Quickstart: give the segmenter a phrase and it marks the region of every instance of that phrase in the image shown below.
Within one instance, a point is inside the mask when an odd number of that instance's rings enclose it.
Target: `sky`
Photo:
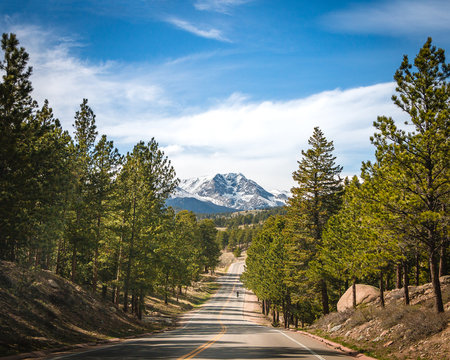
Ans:
[[[327,138],[334,142],[336,162],[343,166],[343,176],[359,175],[362,161],[373,160],[374,150],[369,137],[374,133],[373,122],[380,115],[392,116],[396,121],[403,121],[406,115],[393,105],[390,97],[396,92],[393,77],[405,54],[412,60],[430,35],[437,46],[447,50],[450,42],[450,0],[365,0],[361,1],[245,0],[0,0],[0,29],[4,32],[13,32],[30,55],[32,69],[33,96],[41,105],[46,98],[66,130],[73,131],[74,114],[85,97],[95,113],[99,134],[106,134],[123,154],[130,151],[139,140],[147,141],[154,137],[171,161],[180,179],[238,171],[268,189],[289,190],[294,184],[292,177],[315,126],[319,126]]]

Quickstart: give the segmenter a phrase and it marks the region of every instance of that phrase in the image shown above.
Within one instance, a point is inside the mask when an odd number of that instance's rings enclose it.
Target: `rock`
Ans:
[[[55,289],[59,289],[59,285],[52,279],[48,279],[48,283],[51,287]]]
[[[343,325],[337,325],[333,327],[328,331],[333,332],[338,331],[342,326]]]
[[[377,299],[379,295],[379,290],[375,287],[369,285],[361,284],[356,284],[356,304],[358,305],[362,303],[367,303],[373,301]],[[339,300],[337,306],[337,310],[340,312],[353,307],[353,300],[352,287],[350,287],[342,296]]]
[[[383,347],[387,347],[393,344],[393,341],[390,341],[386,342],[383,346]]]

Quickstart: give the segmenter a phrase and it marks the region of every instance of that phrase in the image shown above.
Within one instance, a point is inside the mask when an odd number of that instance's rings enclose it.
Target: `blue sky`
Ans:
[[[392,78],[405,53],[412,59],[430,35],[437,46],[447,49],[450,41],[450,2],[438,0],[345,1],[205,0],[117,0],[67,1],[1,0],[0,5],[0,25],[4,32],[15,32],[32,57],[34,96],[41,102],[47,98],[66,129],[71,129],[74,114],[83,97],[87,98],[96,115],[99,131],[108,135],[122,152],[129,151],[137,141],[155,137],[171,160],[179,176],[183,178],[225,172],[241,172],[268,188],[289,189],[293,184],[291,177],[314,126],[320,126],[336,148],[337,161],[344,166],[344,175],[358,174],[361,161],[373,158],[373,150],[368,137],[373,133],[372,123],[378,115],[390,115],[400,120],[404,115],[392,105],[390,98],[395,88]]]

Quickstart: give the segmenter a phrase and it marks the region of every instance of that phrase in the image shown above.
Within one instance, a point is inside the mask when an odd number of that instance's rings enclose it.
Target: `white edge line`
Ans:
[[[322,360],[326,360],[321,356],[319,355],[315,352],[303,344],[296,340],[292,338],[283,332],[279,330],[275,330],[278,332],[291,340],[302,347],[308,351],[313,355],[317,357],[318,359]]]

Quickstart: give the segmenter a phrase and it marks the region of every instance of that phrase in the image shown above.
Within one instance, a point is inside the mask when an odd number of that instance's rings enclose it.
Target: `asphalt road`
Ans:
[[[355,359],[330,349],[321,343],[306,336],[293,332],[280,330],[254,324],[245,320],[243,314],[244,308],[243,289],[239,277],[243,270],[243,261],[231,265],[228,274],[219,280],[222,285],[217,294],[198,311],[185,320],[183,327],[153,336],[134,340],[114,345],[97,348],[86,351],[52,358],[53,359],[175,359],[179,360],[186,359],[286,359],[319,360],[346,360]],[[237,290],[241,296],[237,297]]]

